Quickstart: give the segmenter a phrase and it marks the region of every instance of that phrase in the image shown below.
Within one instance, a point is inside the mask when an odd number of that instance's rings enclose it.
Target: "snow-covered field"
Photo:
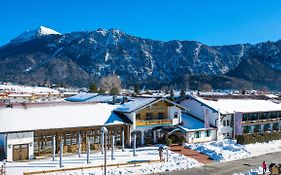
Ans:
[[[188,144],[184,145],[187,147],[207,155],[211,157],[212,159],[217,161],[219,162],[235,160],[249,157],[256,156],[268,153],[276,152],[277,151],[281,151],[281,140],[277,140],[266,143],[259,143],[244,145],[237,144],[235,140],[233,140],[225,139],[227,140],[208,142],[209,143]]]
[[[132,165],[124,167],[108,167],[107,170],[109,175],[138,174],[144,174],[176,170],[190,168],[204,165],[195,160],[173,152],[169,151],[168,154],[168,162],[146,163],[137,165],[137,166]],[[134,161],[140,162],[150,160],[159,160],[158,147],[141,147],[137,149],[137,156],[135,157],[132,156],[132,150],[126,149],[124,153],[120,150],[115,151],[115,160],[110,160],[110,151],[108,151],[107,157],[107,164],[124,163]],[[23,174],[23,172],[48,170],[53,169],[59,169],[59,162],[58,157],[54,163],[50,158],[46,158],[41,160],[36,160],[28,162],[19,162],[7,163],[7,175],[12,175]],[[76,155],[71,155],[63,157],[63,164],[64,168],[75,167],[91,166],[99,165],[103,165],[103,154],[99,153],[92,153],[90,156],[90,164],[86,164],[86,157],[85,153],[80,159]],[[69,171],[58,173],[53,173],[49,175],[57,175],[61,174],[68,175],[96,175],[103,174],[103,170],[98,168],[94,169],[91,169],[75,171]],[[166,159],[166,153],[164,150],[164,156]]]

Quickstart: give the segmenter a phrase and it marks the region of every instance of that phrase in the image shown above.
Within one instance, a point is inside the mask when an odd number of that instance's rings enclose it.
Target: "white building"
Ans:
[[[97,104],[79,104],[53,103],[51,104],[28,104],[21,106],[20,104],[14,105],[11,109],[4,106],[0,107],[0,147],[4,148],[5,155],[8,161],[32,159],[37,156],[52,153],[53,144],[58,143],[63,140],[64,144],[64,151],[69,152],[77,152],[78,137],[81,137],[82,148],[85,150],[86,141],[86,137],[90,137],[93,145],[95,144],[99,145],[100,141],[100,128],[105,125],[109,131],[109,136],[115,135],[116,139],[116,145],[122,145],[121,140],[124,132],[124,137],[127,137],[130,121],[122,116],[112,111],[120,106],[118,105],[112,105],[96,103]],[[57,154],[60,146],[56,144],[56,152]],[[55,137],[56,142],[52,142]]]
[[[209,124],[214,126],[218,128],[217,134],[218,139],[225,138],[233,138],[235,132],[237,136],[238,135],[247,133],[258,132],[262,132],[266,130],[279,130],[281,126],[281,104],[271,100],[259,99],[222,97],[216,96],[200,97],[193,95],[189,95],[185,98],[180,100],[179,103],[184,106],[190,109],[189,113],[201,120],[205,121],[208,120]]]

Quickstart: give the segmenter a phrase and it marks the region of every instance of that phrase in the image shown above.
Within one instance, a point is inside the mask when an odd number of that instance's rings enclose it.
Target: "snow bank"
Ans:
[[[281,140],[273,140],[275,141],[264,142],[266,143],[261,143],[249,144],[245,145],[245,149],[249,151],[251,155],[252,156],[256,156],[265,154],[274,152],[281,151]]]
[[[245,146],[238,144],[234,140],[226,139],[227,140],[209,142],[207,143],[189,144],[185,144],[185,147],[190,149],[195,150],[199,152],[207,155],[213,160],[221,162],[224,161],[228,161],[240,159],[244,158],[249,157],[251,153],[245,149]]]

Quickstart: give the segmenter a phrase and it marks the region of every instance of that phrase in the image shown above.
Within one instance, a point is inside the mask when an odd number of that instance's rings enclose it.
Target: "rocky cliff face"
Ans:
[[[255,45],[243,44],[224,46],[208,46],[196,41],[169,41],[167,42],[144,39],[129,35],[117,29],[99,29],[95,31],[75,32],[65,34],[61,34],[50,29],[41,34],[41,31],[33,31],[36,35],[29,33],[28,37],[20,35],[24,40],[15,39],[0,48],[0,81],[8,81],[27,84],[39,84],[45,82],[60,84],[67,84],[71,86],[87,86],[91,83],[96,81],[103,76],[110,74],[115,74],[119,75],[124,85],[140,84],[158,88],[164,85],[172,85],[183,86],[183,81],[198,81],[200,85],[201,77],[206,77],[202,83],[209,83],[216,87],[216,78],[223,82],[225,78],[233,84],[237,79],[260,86],[266,86],[270,83],[276,84],[272,79],[267,81],[257,80],[264,72],[250,71],[245,75],[245,71],[252,66],[257,69],[261,66],[265,72],[263,79],[272,74],[275,74],[274,80],[280,81],[281,62],[280,57],[281,42],[268,42]],[[222,88],[230,88],[221,83]],[[278,85],[268,86],[270,87],[279,88]],[[253,61],[258,64],[252,64]]]

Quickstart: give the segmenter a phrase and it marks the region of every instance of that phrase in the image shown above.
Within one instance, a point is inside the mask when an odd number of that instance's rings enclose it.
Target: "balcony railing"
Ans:
[[[266,119],[253,120],[243,121],[242,122],[243,125],[260,124],[265,124],[270,123],[268,124],[273,123],[280,122],[281,120],[281,118],[270,118]]]
[[[136,126],[142,126],[157,125],[172,124],[172,119],[163,119],[159,120],[137,120],[136,122]]]

